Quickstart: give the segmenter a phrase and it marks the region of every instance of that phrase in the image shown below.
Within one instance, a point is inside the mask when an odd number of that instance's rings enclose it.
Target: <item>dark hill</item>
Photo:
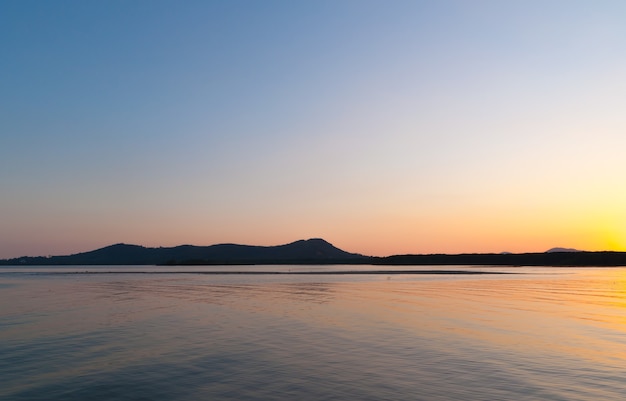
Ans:
[[[370,259],[362,255],[345,252],[322,239],[310,239],[277,246],[256,246],[232,244],[221,244],[209,246],[198,246],[186,245],[164,248],[149,248],[137,245],[117,244],[87,252],[64,256],[42,257],[24,257],[0,261],[4,265],[144,265],[167,264],[259,264],[350,263],[363,262]]]
[[[550,253],[567,252],[583,252],[581,251],[576,249],[570,248],[555,247],[546,251],[546,253]]]

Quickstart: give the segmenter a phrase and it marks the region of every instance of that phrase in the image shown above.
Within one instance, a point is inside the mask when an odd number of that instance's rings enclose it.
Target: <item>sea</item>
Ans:
[[[206,267],[110,266],[0,267],[0,400],[422,400],[426,401],[469,400],[556,400],[605,401],[626,399],[626,268],[592,268],[441,266],[216,266]]]

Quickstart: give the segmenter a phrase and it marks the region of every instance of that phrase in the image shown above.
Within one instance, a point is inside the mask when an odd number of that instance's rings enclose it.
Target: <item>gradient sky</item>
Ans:
[[[626,250],[626,2],[621,0],[461,1],[320,1],[8,1],[0,2],[0,258],[76,253],[120,242],[149,246],[204,245],[229,242],[259,245],[275,245],[318,236],[347,251],[380,256],[403,253],[532,252],[560,246],[591,250]]]

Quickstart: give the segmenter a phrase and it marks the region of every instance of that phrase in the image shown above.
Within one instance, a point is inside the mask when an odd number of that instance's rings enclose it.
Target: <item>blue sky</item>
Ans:
[[[555,246],[626,250],[626,193],[621,184],[625,171],[626,105],[626,3],[619,1],[224,1],[96,1],[5,1],[0,6],[0,124],[0,181],[2,185],[0,257],[72,253],[120,242],[154,246],[231,242],[270,245],[319,236],[349,251],[372,254],[448,252],[539,251]]]

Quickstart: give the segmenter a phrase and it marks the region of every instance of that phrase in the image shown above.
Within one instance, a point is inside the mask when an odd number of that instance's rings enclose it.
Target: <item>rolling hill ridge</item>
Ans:
[[[152,248],[121,243],[86,252],[63,256],[41,257],[23,257],[0,261],[4,265],[153,265],[166,264],[170,265],[211,264],[302,264],[307,263],[318,264],[362,262],[370,259],[365,256],[344,251],[321,239],[316,238],[305,240],[299,240],[288,244],[275,246],[258,246],[231,244],[221,244],[206,246],[180,245],[182,246]]]

